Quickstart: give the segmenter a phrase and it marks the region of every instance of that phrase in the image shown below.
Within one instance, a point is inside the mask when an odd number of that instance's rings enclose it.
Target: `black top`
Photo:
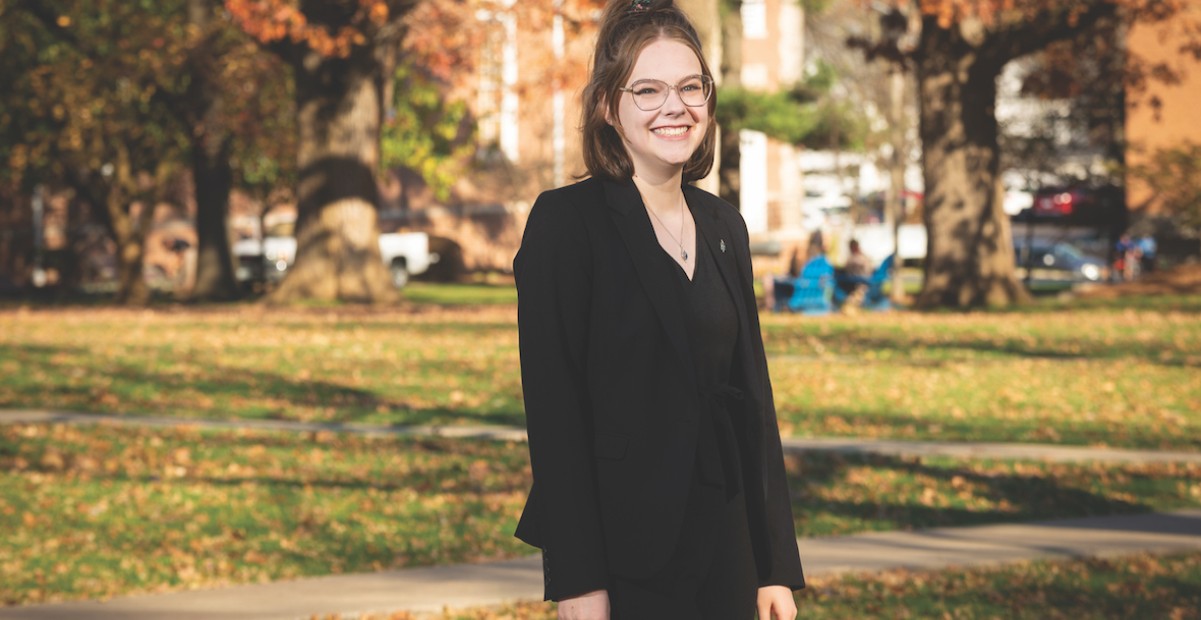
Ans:
[[[706,243],[698,237],[694,254],[695,267],[691,281],[683,268],[664,252],[664,257],[675,265],[680,284],[679,293],[685,312],[684,320],[698,383],[703,394],[702,404],[710,421],[701,423],[697,454],[697,474],[701,483],[725,488],[727,498],[732,498],[740,488],[739,456],[728,405],[728,399],[740,397],[740,393],[729,385],[730,369],[738,337],[738,318],[737,309]]]

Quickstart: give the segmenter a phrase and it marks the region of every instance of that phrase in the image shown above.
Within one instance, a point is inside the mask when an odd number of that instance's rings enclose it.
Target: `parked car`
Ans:
[[[1083,283],[1096,283],[1108,281],[1109,270],[1104,260],[1084,253],[1075,246],[1067,242],[1036,239],[1027,246],[1026,239],[1014,238],[1015,262],[1018,278],[1028,283],[1028,287],[1034,290],[1064,290]]]
[[[1030,222],[1059,222],[1076,225],[1083,225],[1105,229],[1119,229],[1124,227],[1126,216],[1125,194],[1121,188],[1112,186],[1102,186],[1096,187],[1080,185],[1073,186],[1049,186],[1038,189],[1034,194],[1032,204],[1014,216],[1015,220]]]
[[[286,234],[277,234],[284,230],[270,230],[263,239],[244,239],[234,243],[233,251],[237,260],[236,275],[239,281],[245,283],[274,283],[281,280],[295,259],[297,242],[289,229]],[[429,251],[429,236],[424,232],[383,233],[379,237],[379,249],[384,264],[389,268],[393,284],[398,288],[406,286],[411,276],[423,273],[434,263],[438,262],[438,255]]]

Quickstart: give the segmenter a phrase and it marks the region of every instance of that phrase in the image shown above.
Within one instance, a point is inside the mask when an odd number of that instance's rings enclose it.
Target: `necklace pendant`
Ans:
[[[682,248],[681,253],[681,258],[683,261],[687,261],[689,257],[688,253],[684,250]]]

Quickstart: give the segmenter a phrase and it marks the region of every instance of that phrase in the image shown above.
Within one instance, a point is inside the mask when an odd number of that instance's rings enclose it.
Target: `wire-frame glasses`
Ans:
[[[655,79],[645,79],[636,81],[628,87],[619,90],[630,93],[636,106],[642,111],[653,111],[658,109],[666,103],[670,91],[674,89],[678,94],[682,102],[688,107],[699,107],[704,106],[712,95],[714,90],[712,79],[704,75],[693,75],[685,78],[675,85],[670,85],[663,81]]]

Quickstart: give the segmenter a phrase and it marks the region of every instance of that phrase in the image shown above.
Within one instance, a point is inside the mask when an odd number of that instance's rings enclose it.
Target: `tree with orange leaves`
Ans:
[[[308,299],[373,302],[391,299],[395,295],[378,250],[376,174],[378,170],[383,77],[399,48],[403,17],[415,6],[412,0],[225,0],[225,7],[242,29],[291,66],[294,80],[298,131],[297,153],[298,189],[297,255],[293,268],[273,295],[278,302]]]
[[[379,171],[381,123],[401,54],[412,54],[432,76],[441,76],[469,69],[479,44],[478,8],[515,12],[533,30],[556,14],[584,15],[595,0],[518,3],[484,0],[461,0],[440,3],[406,0],[224,0],[226,8],[242,29],[292,66],[299,128],[297,254],[294,266],[273,296],[277,302],[312,299],[372,302],[388,300],[395,296],[378,252],[377,193],[376,175]]]
[[[1137,21],[1188,20],[1195,37],[1182,47],[1182,52],[1201,56],[1201,8],[1196,0],[893,0],[893,10],[881,20],[887,37],[881,42],[858,42],[874,53],[911,66],[917,78],[925,189],[924,215],[928,236],[924,284],[917,299],[919,306],[961,308],[1008,305],[1025,299],[1025,292],[1015,276],[1010,230],[1001,200],[999,131],[995,111],[998,75],[1008,61],[1043,49],[1053,42],[1071,39],[1113,20],[1128,24]],[[1113,77],[1133,83],[1157,72],[1131,59],[1129,74]]]

